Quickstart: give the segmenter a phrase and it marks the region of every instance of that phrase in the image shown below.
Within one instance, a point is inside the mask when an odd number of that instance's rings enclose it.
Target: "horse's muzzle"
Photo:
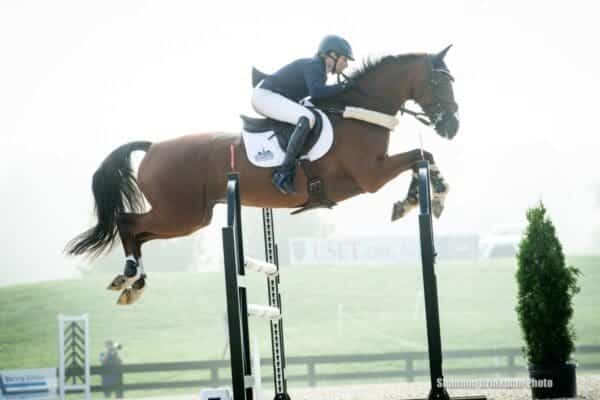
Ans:
[[[458,131],[459,127],[459,121],[458,117],[456,113],[446,113],[443,117],[435,126],[436,132],[441,136],[450,140],[454,138]]]

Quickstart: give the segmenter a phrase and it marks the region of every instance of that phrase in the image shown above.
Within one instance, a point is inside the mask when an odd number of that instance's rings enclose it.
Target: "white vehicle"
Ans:
[[[482,237],[480,241],[480,255],[484,258],[514,257],[518,251],[518,247],[523,235],[524,229],[522,226],[516,225],[498,225],[492,229],[492,233],[490,235]]]

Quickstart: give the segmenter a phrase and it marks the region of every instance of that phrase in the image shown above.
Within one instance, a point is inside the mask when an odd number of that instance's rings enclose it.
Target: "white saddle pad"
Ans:
[[[281,148],[277,139],[274,135],[274,131],[267,131],[260,133],[250,133],[242,129],[242,136],[248,158],[253,165],[266,168],[279,166],[283,162],[285,155],[285,151]],[[322,116],[322,131],[320,137],[307,154],[300,158],[314,161],[323,157],[333,145],[334,138],[332,125],[326,114],[320,110],[316,110]]]

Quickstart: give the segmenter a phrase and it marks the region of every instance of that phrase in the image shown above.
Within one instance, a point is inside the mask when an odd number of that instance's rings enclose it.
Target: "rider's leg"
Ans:
[[[301,116],[305,116],[310,121],[310,128],[312,128],[316,122],[315,117],[312,112],[305,107],[294,101],[289,99],[282,95],[266,89],[262,89],[259,84],[253,91],[251,102],[253,107],[256,112],[264,116],[280,121],[286,122],[295,125],[297,124]]]
[[[296,170],[296,161],[306,140],[308,134],[315,123],[315,117],[307,108],[281,95],[265,89],[261,89],[260,85],[254,89],[252,100],[252,104],[255,110],[261,114],[274,119],[297,125],[290,138],[286,151],[286,155],[281,166],[277,167],[273,174],[273,182],[280,191],[286,194],[295,193],[294,178]]]
[[[295,193],[294,179],[296,171],[296,161],[301,152],[303,146],[310,130],[309,120],[303,115],[299,120],[294,131],[291,136],[286,150],[286,154],[283,162],[280,166],[276,168],[273,174],[272,181],[279,190],[285,194],[290,194]]]

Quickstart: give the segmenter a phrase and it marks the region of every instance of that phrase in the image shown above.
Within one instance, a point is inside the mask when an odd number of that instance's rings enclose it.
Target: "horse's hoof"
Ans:
[[[397,220],[405,216],[410,210],[410,208],[406,206],[406,205],[405,201],[399,201],[395,203],[394,202],[392,214],[392,219],[391,217],[392,222]]]
[[[110,285],[106,288],[109,290],[119,291],[131,286],[138,278],[138,276],[127,277],[123,275],[118,275],[118,276],[114,278]]]
[[[131,303],[135,302],[136,301],[140,298],[144,291],[145,287],[145,283],[143,278],[139,279],[141,280],[136,281],[133,285],[131,289]]]
[[[440,199],[434,199],[432,202],[432,211],[435,218],[439,219],[444,209],[444,206],[443,201],[438,200]]]
[[[418,198],[410,196],[405,199],[406,200],[396,202],[393,206],[392,217],[392,222],[403,217],[416,207],[418,203]]]
[[[109,285],[107,288],[109,290],[119,291],[124,289],[124,288],[128,286],[128,279],[123,275],[117,275]]]
[[[445,198],[446,198],[449,188],[446,184],[446,191],[442,193],[434,193],[432,200],[432,211],[434,216],[439,219],[444,209]]]
[[[145,275],[143,275],[138,279],[128,288],[123,291],[117,300],[117,304],[122,305],[128,305],[132,304],[138,300],[141,296],[144,290],[145,286]]]
[[[124,290],[123,290],[118,299],[117,302],[118,305],[129,305],[133,304],[136,300],[138,300],[141,294],[141,290],[136,290],[132,288],[128,288]]]
[[[144,274],[137,280],[132,284],[132,289],[134,290],[141,291],[144,289],[145,285],[145,279],[146,275]]]
[[[131,294],[131,302],[130,304],[137,301],[141,296],[143,292],[143,288],[141,289],[133,289],[132,287]]]
[[[117,302],[118,305],[128,305],[134,303],[131,299],[132,295],[131,294],[132,291],[131,288],[126,288],[128,289],[123,290],[118,299]]]

